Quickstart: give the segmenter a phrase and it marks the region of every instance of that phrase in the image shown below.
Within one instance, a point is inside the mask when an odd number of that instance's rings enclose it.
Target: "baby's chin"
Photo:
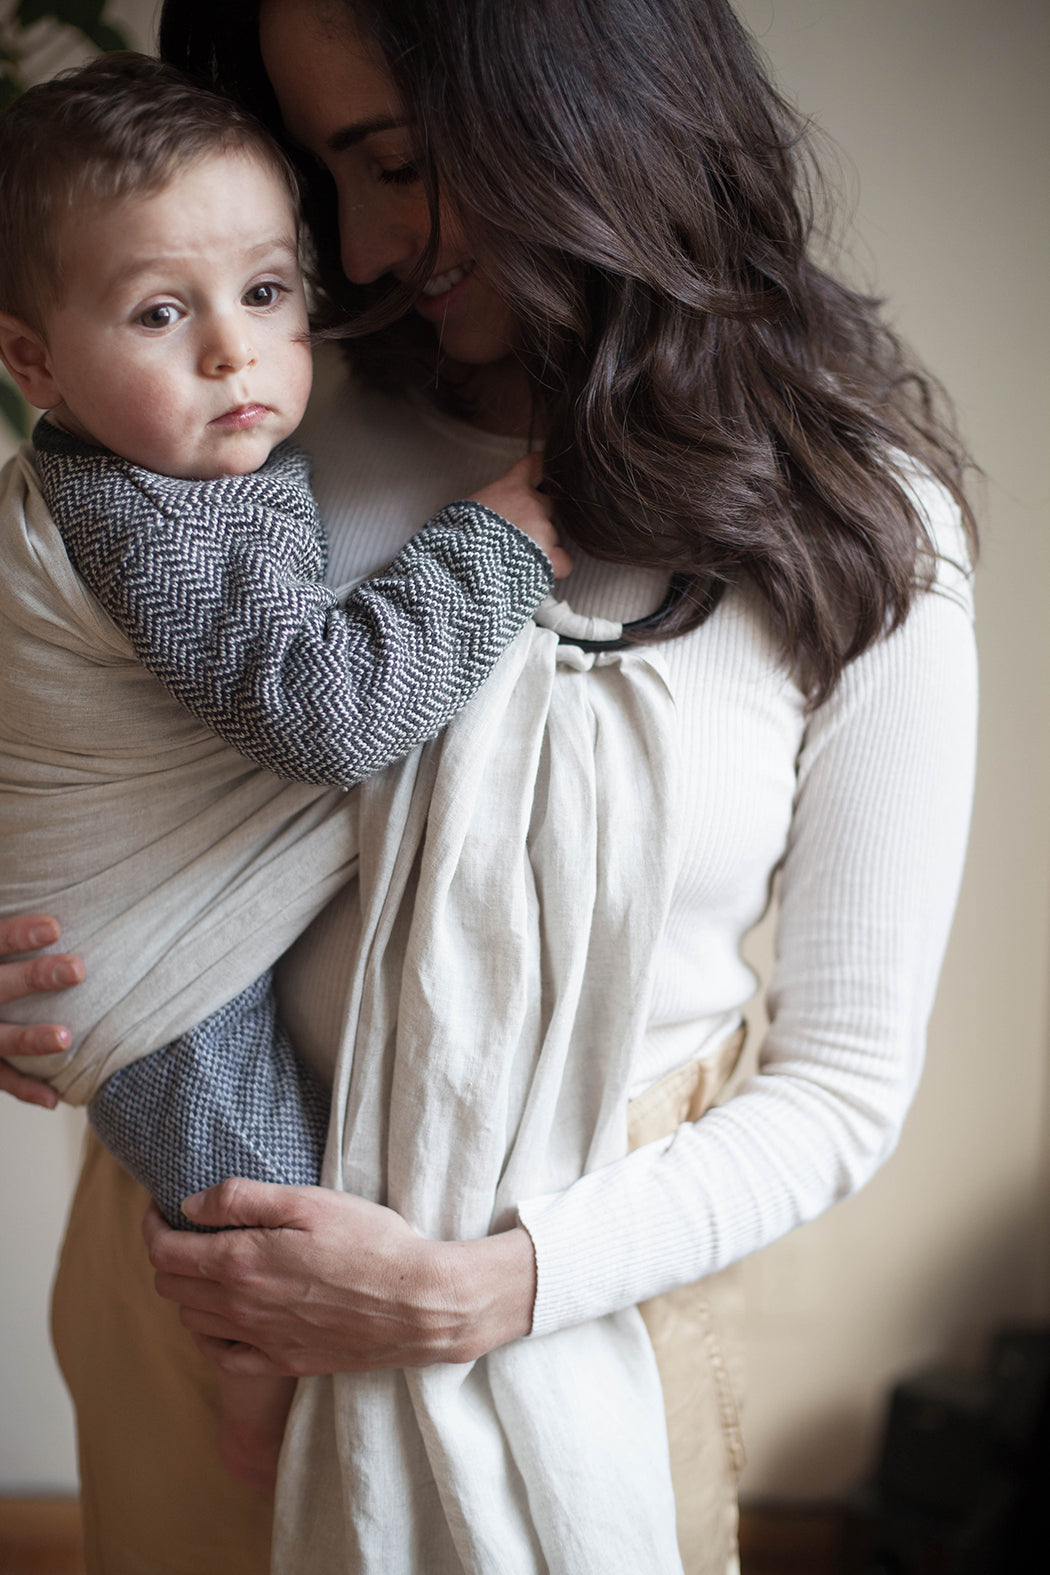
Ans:
[[[198,456],[161,456],[169,459],[168,465],[138,461],[145,469],[176,479],[207,482],[229,477],[246,476],[259,470],[284,438],[284,434],[264,443],[223,445],[218,453]]]

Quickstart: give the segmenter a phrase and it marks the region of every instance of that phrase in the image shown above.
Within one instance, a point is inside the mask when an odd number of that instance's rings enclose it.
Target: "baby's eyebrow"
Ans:
[[[246,259],[272,254],[274,251],[284,252],[298,264],[299,258],[299,248],[296,240],[291,235],[283,234],[259,242],[244,253]]]
[[[156,253],[128,260],[109,275],[108,283],[110,288],[122,288],[133,284],[138,277],[173,266],[177,266],[181,254]],[[292,234],[281,233],[265,238],[245,249],[240,255],[243,264],[253,264],[256,260],[282,253],[298,268],[300,254],[297,240]]]

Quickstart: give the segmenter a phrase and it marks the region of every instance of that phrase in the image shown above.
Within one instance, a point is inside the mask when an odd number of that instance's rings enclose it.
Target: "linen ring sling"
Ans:
[[[47,505],[69,560],[166,692],[240,752],[279,775],[347,788],[437,732],[470,695],[551,584],[551,567],[537,544],[500,516],[472,501],[449,504],[412,538],[387,571],[355,588],[342,603],[322,582],[327,548],[309,485],[309,459],[291,444],[280,445],[257,472],[202,482],[160,476],[72,437],[45,419],[36,426],[34,459]],[[81,1052],[59,1067],[55,1081],[67,1098],[88,1099],[91,1122],[110,1150],[156,1199],[170,1224],[188,1226],[179,1206],[187,1194],[231,1175],[296,1185],[317,1182],[327,1123],[328,1092],[296,1057],[278,1019],[269,969],[158,1051],[115,1068]],[[70,891],[54,888],[70,853],[41,854],[39,821],[81,843],[92,891],[79,890],[71,900],[96,922],[107,874],[119,891],[133,884],[128,853],[137,854],[142,880],[164,885],[156,850],[198,810],[198,753],[213,757],[213,739],[185,733],[184,717],[165,720],[164,695],[136,685],[139,674],[112,663],[90,668],[94,694],[77,694],[84,663],[68,647],[60,660],[63,700],[47,710],[47,747],[26,758],[13,737],[0,780],[4,814],[19,842],[6,862],[4,896],[14,909],[46,908],[63,918],[67,944],[86,944],[70,927]],[[8,640],[13,666],[46,667],[55,654],[50,635],[20,609]],[[42,706],[28,675],[10,686],[8,732]],[[14,579],[19,599],[58,589],[61,563]],[[111,761],[76,736],[86,723],[111,742]]]
[[[548,616],[562,632],[602,641],[620,628],[574,617],[563,605],[539,614],[505,652],[491,677],[443,736],[357,791],[361,939],[336,1068],[323,1184],[390,1205],[426,1237],[468,1240],[514,1224],[516,1200],[554,1192],[626,1152],[630,1068],[648,1017],[653,959],[666,917],[675,866],[679,772],[675,709],[660,656],[649,648],[588,652],[539,625]],[[637,1308],[515,1343],[470,1364],[302,1379],[288,1424],[276,1505],[273,1567],[286,1575],[349,1567],[358,1575],[453,1575],[680,1572],[663,1400],[653,1349]]]
[[[649,648],[588,652],[533,622],[508,645],[487,682],[440,737],[361,785],[349,801],[252,770],[187,716],[199,754],[198,811],[150,842],[143,832],[163,798],[164,762],[152,787],[125,795],[138,840],[125,885],[72,883],[66,894],[90,937],[92,967],[80,1006],[98,1014],[62,1063],[73,1095],[202,1021],[286,948],[337,887],[357,869],[363,928],[347,1027],[333,1091],[323,1183],[390,1203],[421,1233],[468,1239],[512,1223],[516,1199],[555,1191],[625,1153],[629,1069],[646,1022],[653,958],[671,896],[679,774],[674,705],[660,656]],[[361,1575],[457,1571],[680,1572],[663,1403],[653,1351],[636,1308],[510,1345],[471,1365],[304,1380],[290,1419],[277,1502],[275,1569],[308,1575],[350,1555]],[[141,702],[126,644],[77,581],[25,461],[7,476],[23,529],[14,545],[12,575],[37,579],[41,554],[58,590],[18,614],[43,624],[53,645],[73,653],[88,718],[106,690],[91,666],[121,667],[125,704]],[[582,619],[579,637],[606,640],[619,630]],[[69,828],[57,828],[55,856],[69,848]],[[33,750],[14,743],[11,754],[23,766]]]

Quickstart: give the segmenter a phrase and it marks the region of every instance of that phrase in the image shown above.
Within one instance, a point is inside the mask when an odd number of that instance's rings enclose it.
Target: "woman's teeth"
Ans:
[[[427,280],[421,287],[421,293],[429,298],[437,297],[445,293],[462,280],[474,267],[474,261],[467,261]]]

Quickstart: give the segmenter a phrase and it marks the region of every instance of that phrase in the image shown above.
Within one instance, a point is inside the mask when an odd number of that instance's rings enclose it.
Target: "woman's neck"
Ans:
[[[502,436],[533,438],[543,436],[543,413],[535,401],[531,385],[521,362],[511,355],[499,362],[480,366],[467,366],[461,363],[443,363],[441,384],[438,394],[438,400],[480,430]]]

